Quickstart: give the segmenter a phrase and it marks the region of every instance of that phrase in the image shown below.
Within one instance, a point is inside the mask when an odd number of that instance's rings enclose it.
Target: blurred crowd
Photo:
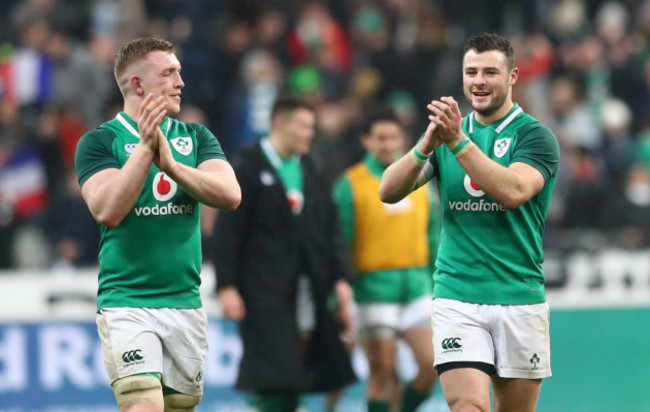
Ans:
[[[220,140],[227,155],[268,133],[270,108],[277,94],[289,92],[306,96],[318,109],[318,135],[312,149],[332,181],[362,155],[359,132],[363,115],[378,105],[389,105],[398,113],[414,142],[426,126],[426,102],[446,94],[455,97],[464,113],[470,113],[462,93],[462,44],[471,34],[492,30],[512,38],[520,74],[513,98],[529,113],[549,125],[558,138],[563,152],[561,170],[546,230],[547,248],[552,251],[595,250],[606,247],[640,250],[650,247],[650,0],[503,0],[493,1],[469,0],[271,0],[4,0],[5,20],[0,29],[0,269],[33,268],[61,269],[96,265],[99,232],[80,196],[73,165],[75,145],[83,133],[114,117],[123,102],[111,73],[114,51],[125,41],[147,35],[166,38],[176,45],[184,80],[182,119],[205,123]]]

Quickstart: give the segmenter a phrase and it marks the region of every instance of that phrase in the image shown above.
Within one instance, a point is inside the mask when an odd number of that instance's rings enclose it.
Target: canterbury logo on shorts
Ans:
[[[139,353],[143,350],[139,349],[136,349],[138,350],[133,350],[125,352],[122,354],[122,358],[125,363],[129,363],[141,360],[144,358]]]
[[[458,337],[454,337],[452,338],[447,338],[442,340],[442,344],[441,345],[443,349],[448,350],[455,349],[459,349],[463,346],[457,342],[461,340],[462,339]]]

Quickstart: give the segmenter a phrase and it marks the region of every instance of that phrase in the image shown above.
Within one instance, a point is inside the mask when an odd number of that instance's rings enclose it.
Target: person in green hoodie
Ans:
[[[367,355],[370,371],[367,392],[368,412],[389,411],[399,392],[395,364],[396,338],[401,337],[411,348],[418,366],[418,372],[414,379],[407,383],[401,394],[401,411],[413,411],[430,396],[437,375],[433,367],[432,333],[429,321],[432,295],[432,276],[439,238],[440,219],[438,201],[432,186],[428,185],[412,193],[396,204],[381,203],[378,193],[383,171],[402,154],[406,143],[406,133],[392,109],[383,109],[370,114],[363,126],[361,142],[367,153],[364,159],[346,170],[335,186],[334,195],[343,231],[355,270],[355,277],[352,284],[357,308],[357,322],[358,340]]]

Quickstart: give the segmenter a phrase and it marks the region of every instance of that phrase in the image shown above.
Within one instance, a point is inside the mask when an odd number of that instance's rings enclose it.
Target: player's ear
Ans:
[[[144,90],[141,84],[141,79],[137,76],[131,76],[130,81],[130,85],[135,94],[139,96],[143,96],[144,94]]]
[[[519,68],[515,66],[512,70],[510,76],[510,84],[513,85],[517,82],[519,75]]]

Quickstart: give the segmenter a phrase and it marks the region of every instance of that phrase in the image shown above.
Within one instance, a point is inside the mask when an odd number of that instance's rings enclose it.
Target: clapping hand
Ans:
[[[168,141],[166,137],[159,127],[157,131],[158,146],[158,150],[155,155],[153,160],[155,165],[160,169],[168,174],[170,174],[172,168],[175,163],[171,149]]]
[[[439,138],[435,133],[437,126],[434,122],[430,122],[421,140],[418,144],[418,152],[426,156],[431,155],[436,148],[442,144]]]
[[[139,106],[137,117],[137,123],[141,141],[141,143],[154,152],[158,151],[159,144],[158,133],[160,124],[165,117],[167,113],[165,106],[165,101],[163,96],[154,97],[154,95],[150,93],[145,98]]]
[[[435,128],[432,132],[433,136],[437,138],[443,143],[450,143],[458,139],[463,137],[462,124],[462,117],[457,102],[451,97],[443,97],[439,100],[433,100],[427,107],[431,113],[428,117],[431,123],[435,124]]]

